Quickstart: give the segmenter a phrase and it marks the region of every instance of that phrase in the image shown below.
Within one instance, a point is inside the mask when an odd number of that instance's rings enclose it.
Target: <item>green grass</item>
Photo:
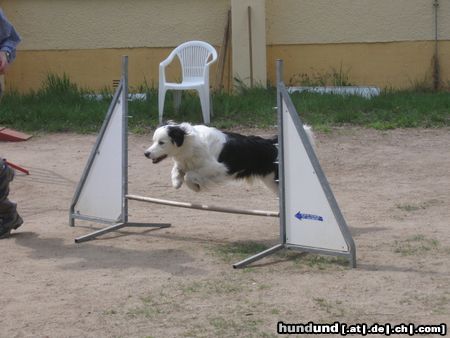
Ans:
[[[394,241],[394,252],[404,256],[423,255],[427,253],[433,253],[437,252],[440,248],[439,241],[435,239],[431,239],[426,237],[422,235],[416,235],[406,239],[402,241]]]
[[[345,309],[341,301],[332,302],[326,299],[322,298],[313,298],[313,300],[317,307],[322,311],[326,312],[328,314],[326,315],[331,315],[333,319],[341,317],[343,317],[345,313]]]
[[[138,302],[134,302],[124,306],[118,306],[113,310],[104,311],[105,316],[114,314],[113,320],[125,320],[142,322],[150,320],[156,323],[169,323],[170,318],[183,318],[177,322],[178,337],[276,337],[268,332],[264,324],[280,313],[274,314],[269,308],[272,304],[266,304],[259,301],[259,294],[273,287],[263,283],[264,279],[260,281],[252,279],[245,275],[239,273],[225,274],[227,273],[207,278],[185,278],[167,283],[158,287],[151,287],[145,294],[140,296]],[[258,288],[257,285],[264,285],[264,289]],[[236,301],[229,307],[230,302]]]
[[[325,95],[309,93],[295,93],[291,95],[292,100],[303,120],[317,129],[327,131],[331,126],[352,125],[381,129],[426,127],[446,127],[450,125],[450,92],[433,92],[425,90],[398,91],[386,90],[379,96],[369,100],[356,96]],[[79,88],[66,76],[60,77],[50,74],[42,85],[41,89],[25,94],[14,92],[5,94],[0,105],[0,125],[28,132],[78,132],[85,133],[98,131],[101,125],[111,100],[111,91],[104,90],[105,99],[99,101],[85,96],[91,92]],[[229,128],[237,126],[256,127],[268,127],[276,124],[276,91],[273,87],[268,89],[258,88],[251,89],[241,86],[234,95],[223,93],[213,93],[214,115],[212,119],[214,127]],[[144,85],[139,88],[132,88],[131,92],[147,92],[147,101],[133,101],[129,103],[130,129],[134,132],[145,132],[158,125],[157,90]],[[170,91],[166,97],[164,118],[179,121],[201,122],[201,111],[199,99],[195,93],[184,91],[179,113],[174,111]]]
[[[307,255],[297,256],[295,262],[300,265],[304,265],[317,270],[325,270],[341,268],[349,268],[349,262],[347,258],[338,256],[337,257],[331,256],[326,256],[311,254],[305,254]]]
[[[419,210],[423,210],[431,207],[443,204],[444,202],[437,199],[432,199],[424,202],[416,203],[400,203],[396,204],[396,207],[401,210],[407,212],[411,212]]]
[[[326,270],[340,268],[349,266],[348,259],[343,257],[324,256],[320,255],[303,253],[293,250],[283,250],[275,253],[274,255],[277,259],[281,259],[294,262],[295,266],[309,268],[313,270]],[[244,241],[246,242],[237,242],[225,244],[217,246],[211,246],[210,249],[213,254],[224,262],[229,263],[236,262],[261,252],[269,248],[269,246],[265,244],[254,242]],[[254,271],[251,265],[242,271],[252,272]],[[263,284],[260,288],[266,288]]]
[[[423,127],[442,127],[450,125],[450,93],[444,92],[435,93],[431,92],[385,91],[380,95],[369,100],[356,96],[324,95],[303,93],[291,95],[294,104],[305,120],[313,125],[336,125],[349,124],[380,129]]]
[[[241,260],[245,258],[256,254],[265,250],[269,248],[267,245],[255,242],[237,242],[235,243],[230,243],[218,246],[211,247],[212,252],[219,258],[224,261],[228,263],[232,262],[236,260]]]

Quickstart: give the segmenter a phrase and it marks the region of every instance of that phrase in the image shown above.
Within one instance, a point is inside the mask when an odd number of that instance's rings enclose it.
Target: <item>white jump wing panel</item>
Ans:
[[[116,221],[120,219],[122,211],[122,188],[123,180],[122,149],[124,149],[123,140],[123,108],[122,95],[116,94],[116,101],[113,107],[106,125],[102,126],[104,133],[100,134],[97,145],[94,149],[90,159],[90,167],[86,172],[86,176],[79,193],[78,199],[74,207],[75,215],[87,216],[112,221]]]
[[[288,244],[311,248],[316,250],[348,252],[349,248],[340,227],[332,208],[320,178],[313,165],[299,133],[303,132],[305,140],[306,135],[300,122],[294,121],[283,98],[282,102],[283,108],[283,144],[285,197],[284,197],[286,232],[286,243]]]

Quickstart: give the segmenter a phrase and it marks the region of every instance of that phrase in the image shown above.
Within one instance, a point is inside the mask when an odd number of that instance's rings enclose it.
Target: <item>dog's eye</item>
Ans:
[[[163,145],[165,143],[163,141],[159,141],[158,143],[159,145]]]

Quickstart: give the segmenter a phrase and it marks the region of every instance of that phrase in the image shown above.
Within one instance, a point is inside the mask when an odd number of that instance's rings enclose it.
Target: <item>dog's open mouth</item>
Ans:
[[[152,158],[152,163],[154,164],[158,163],[167,157],[167,155],[163,155],[157,158],[153,159]]]

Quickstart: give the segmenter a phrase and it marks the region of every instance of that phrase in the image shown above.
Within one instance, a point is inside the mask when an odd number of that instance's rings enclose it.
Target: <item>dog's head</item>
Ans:
[[[185,138],[188,133],[188,126],[183,124],[179,125],[174,124],[172,125],[167,125],[160,127],[154,132],[153,139],[153,143],[144,153],[147,158],[151,159],[154,164],[158,163],[164,159],[168,157],[172,157],[176,156],[179,152],[185,141]]]

